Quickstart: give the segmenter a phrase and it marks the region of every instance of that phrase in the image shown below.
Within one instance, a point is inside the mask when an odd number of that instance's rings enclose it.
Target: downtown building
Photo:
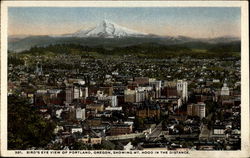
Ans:
[[[139,103],[139,105],[136,110],[136,116],[139,118],[159,118],[160,116],[160,106],[157,104],[146,101],[142,103]]]
[[[88,87],[85,86],[85,85],[74,83],[73,86],[68,86],[65,91],[66,95],[66,102],[65,102],[67,105],[73,103],[71,102],[75,99],[82,99],[80,98],[86,99],[88,96]]]
[[[182,80],[178,80],[177,83],[177,92],[178,94],[182,99],[185,104],[188,100],[188,85],[187,81]]]
[[[166,97],[167,98],[174,98],[178,97],[177,89],[177,85],[176,82],[172,81],[166,81],[168,82],[164,82],[164,87],[162,91],[162,95]]]
[[[168,81],[164,82],[164,88],[163,86],[162,90],[163,88],[162,95],[168,98],[174,98],[179,97],[184,101],[182,102],[187,102],[188,100],[188,85],[187,81],[183,80],[179,80],[175,81]]]
[[[112,95],[108,96],[108,95],[103,92],[105,91],[98,90],[96,96],[98,99],[99,100],[106,101],[104,100],[109,101],[110,106],[115,107],[119,106],[118,105],[118,100],[116,95]]]
[[[124,90],[124,102],[136,103],[143,102],[146,100],[149,100],[152,96],[152,92],[153,88],[149,86],[147,87],[138,87],[133,90],[129,89]]]
[[[149,86],[153,88],[154,94],[153,93],[153,98],[160,98],[161,96],[161,91],[162,87],[161,86],[162,82],[158,80],[152,79],[150,79],[149,82]]]
[[[202,118],[206,117],[206,108],[204,103],[202,102],[198,102],[198,104],[189,104],[187,107],[187,115],[194,116],[200,116],[198,117]]]
[[[84,107],[83,109],[79,107],[77,108],[76,109],[76,113],[75,111],[76,115],[76,119],[79,120],[85,120],[86,116],[84,115],[86,115]]]

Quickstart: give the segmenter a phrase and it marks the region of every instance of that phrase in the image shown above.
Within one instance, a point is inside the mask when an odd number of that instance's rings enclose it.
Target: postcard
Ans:
[[[1,142],[1,156],[23,157],[159,157],[250,157],[249,130],[249,58],[248,3],[244,1],[64,1],[10,1],[3,1],[1,5]]]

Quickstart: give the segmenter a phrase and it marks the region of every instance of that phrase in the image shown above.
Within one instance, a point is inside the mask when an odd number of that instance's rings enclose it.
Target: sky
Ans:
[[[241,11],[239,7],[136,7],[132,8],[126,7],[117,7],[113,8],[95,7],[8,7],[8,35],[51,35],[73,33],[81,29],[87,29],[95,26],[105,19],[106,19],[122,26],[142,32],[166,36],[185,36],[203,38],[209,38],[223,36],[233,36],[240,37],[241,27],[240,25]]]

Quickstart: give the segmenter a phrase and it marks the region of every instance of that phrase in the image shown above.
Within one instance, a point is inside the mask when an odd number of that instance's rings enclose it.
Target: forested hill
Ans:
[[[171,45],[166,45],[155,43],[149,42],[151,43],[144,43],[130,46],[118,47],[111,47],[102,45],[94,46],[96,47],[85,46],[78,44],[58,44],[41,47],[33,47],[30,49],[17,54],[41,55],[47,55],[72,54],[76,54],[84,56],[90,56],[101,55],[99,56],[108,55],[117,55],[115,56],[124,55],[133,55],[152,58],[165,58],[181,56],[202,57],[208,58],[213,57],[240,57],[241,46],[241,42],[220,43],[216,44],[197,42],[188,43]]]

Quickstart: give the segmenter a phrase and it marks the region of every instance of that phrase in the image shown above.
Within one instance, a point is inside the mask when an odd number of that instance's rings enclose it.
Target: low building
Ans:
[[[134,82],[140,85],[145,85],[149,84],[149,78],[147,77],[134,77]]]
[[[101,125],[102,121],[100,118],[91,118],[93,119],[88,119],[87,122],[89,126],[97,126]]]
[[[104,86],[106,87],[101,87],[98,89],[104,92],[104,94],[106,94],[108,96],[112,96],[113,92],[113,87],[111,86]]]
[[[112,125],[109,131],[110,135],[120,135],[132,133],[132,125],[126,124],[116,124]]]
[[[105,111],[98,113],[94,116],[97,117],[111,117],[112,116],[112,112],[110,111]]]
[[[122,107],[109,107],[111,106],[107,107],[106,106],[105,110],[110,111],[122,111]]]
[[[102,138],[100,137],[94,137],[90,138],[90,144],[93,144],[91,145],[96,144],[101,144],[102,140]]]
[[[224,135],[225,129],[225,125],[214,125],[213,128],[213,134],[216,135]]]
[[[71,131],[72,134],[77,132],[82,133],[83,131],[82,127],[73,127],[72,126]]]
[[[77,140],[85,144],[92,145],[97,144],[101,144],[102,140],[102,138],[100,137],[94,137],[87,136],[83,137]]]
[[[92,103],[94,104],[88,104],[86,107],[86,109],[93,110],[98,110],[96,111],[100,112],[104,111],[104,105],[102,104],[96,103]]]

